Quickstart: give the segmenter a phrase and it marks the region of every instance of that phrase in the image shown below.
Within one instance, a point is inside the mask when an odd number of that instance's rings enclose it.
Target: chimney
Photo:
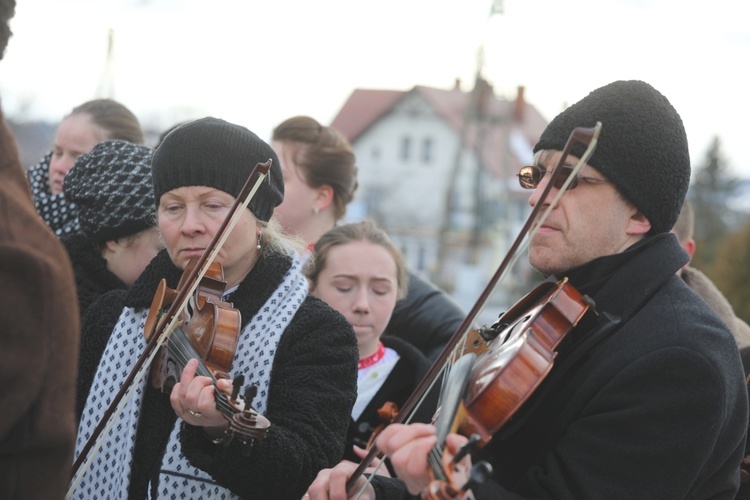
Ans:
[[[522,122],[525,117],[525,105],[524,94],[525,86],[519,85],[517,89],[517,96],[515,101],[514,110],[514,120],[517,122]]]

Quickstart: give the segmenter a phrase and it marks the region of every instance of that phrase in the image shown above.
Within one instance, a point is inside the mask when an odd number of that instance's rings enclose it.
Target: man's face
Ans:
[[[609,182],[599,182],[580,180],[576,188],[565,192],[531,240],[529,250],[529,261],[532,266],[545,275],[559,275],[572,268],[586,263],[598,257],[619,253],[643,237],[650,227],[647,222],[645,228],[641,222],[642,216],[638,210],[619,195],[614,185]],[[528,202],[533,207],[542,202],[541,216],[559,190],[553,187],[544,201],[540,199],[555,166],[559,160],[562,152],[557,151],[541,155],[538,165],[547,169],[548,173],[532,193]],[[584,165],[577,175],[597,179],[607,180],[600,172],[588,165]],[[574,166],[579,158],[568,156],[565,165]]]

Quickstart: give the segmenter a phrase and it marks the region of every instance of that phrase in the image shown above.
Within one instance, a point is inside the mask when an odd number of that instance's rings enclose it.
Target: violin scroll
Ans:
[[[271,425],[269,420],[252,408],[252,402],[257,393],[257,386],[249,385],[246,389],[243,397],[238,396],[244,379],[242,375],[233,381],[233,391],[227,402],[236,410],[231,416],[225,414],[229,421],[229,426],[225,432],[225,436],[214,440],[214,443],[228,446],[235,437],[242,444],[243,454],[248,457],[256,441],[264,439]]]

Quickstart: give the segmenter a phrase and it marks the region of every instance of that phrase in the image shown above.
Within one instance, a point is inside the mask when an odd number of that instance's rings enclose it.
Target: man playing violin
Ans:
[[[529,264],[553,281],[565,278],[580,292],[592,299],[592,308],[559,345],[553,367],[530,398],[488,444],[460,462],[467,467],[482,460],[492,466],[490,479],[469,485],[476,498],[654,498],[733,498],[739,487],[739,466],[743,456],[749,406],[739,354],[728,327],[675,274],[689,259],[670,230],[676,220],[690,181],[690,164],[686,134],[679,115],[665,97],[648,84],[638,81],[617,81],[596,90],[557,116],[548,126],[535,147],[535,163],[518,174],[522,186],[533,190],[529,203],[546,209],[564,186],[563,182],[586,148],[576,144],[568,157],[559,161],[569,135],[576,128],[603,124],[596,149],[562,194],[529,242]],[[426,456],[438,445],[434,427],[426,424],[393,425],[384,430],[375,444],[389,457],[399,479],[375,477],[362,498],[401,498],[424,493],[432,480]],[[346,463],[321,472],[307,493],[313,498],[347,498],[345,485],[355,466]],[[451,433],[445,443],[448,457],[466,443],[466,437]],[[348,493],[351,498],[365,485],[361,476]],[[555,167],[563,170],[544,197]]]

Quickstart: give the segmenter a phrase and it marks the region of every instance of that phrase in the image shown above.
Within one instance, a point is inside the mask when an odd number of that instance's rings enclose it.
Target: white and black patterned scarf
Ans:
[[[257,313],[242,329],[232,367],[234,377],[244,372],[247,382],[258,386],[258,394],[253,401],[253,407],[261,413],[265,413],[272,365],[280,337],[307,295],[308,283],[301,271],[301,265],[296,256],[282,282]],[[115,394],[145,348],[143,331],[148,309],[125,308],[122,313],[104,351],[90,391],[79,427],[75,454],[77,458]],[[127,498],[139,415],[148,377],[144,377],[108,435],[71,497],[78,498]],[[182,421],[178,419],[172,431],[162,463],[159,478],[159,495],[168,498],[236,498],[231,492],[215,483],[208,474],[193,466],[181,452],[179,437]]]
[[[64,235],[78,232],[80,228],[78,222],[76,205],[64,197],[63,192],[53,196],[49,187],[49,169],[52,151],[43,157],[39,162],[28,169],[27,173],[30,183],[36,209],[41,217],[58,237]]]

